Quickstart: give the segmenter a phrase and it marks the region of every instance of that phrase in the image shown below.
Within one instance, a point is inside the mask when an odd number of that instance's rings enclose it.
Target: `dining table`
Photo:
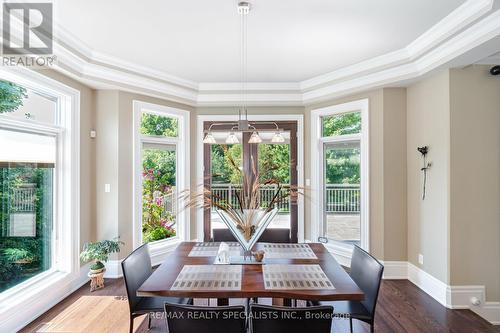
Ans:
[[[193,267],[209,269],[218,269],[222,265],[214,265],[217,254],[208,252],[204,256],[202,252],[192,255],[198,247],[211,244],[192,242],[181,242],[173,252],[154,271],[144,282],[137,291],[137,296],[148,297],[156,297],[161,296],[191,298],[215,298],[219,299],[240,298],[254,298],[263,297],[302,300],[317,300],[328,301],[351,300],[364,300],[363,292],[330,253],[322,243],[307,243],[307,249],[313,253],[312,258],[295,258],[286,255],[290,252],[285,248],[285,255],[264,257],[263,264],[247,264],[239,265],[237,269],[241,283],[235,288],[195,288],[177,288],[177,277],[184,275],[185,270]],[[289,287],[274,288],[265,280],[264,273],[267,277],[274,276],[271,268],[279,270],[283,268],[318,267],[329,286],[323,288],[323,282],[315,288]],[[254,251],[267,250],[270,245],[266,243],[257,243],[254,247]],[[314,279],[306,278],[304,282],[312,285]],[[226,269],[230,269],[232,265],[227,265]],[[212,247],[218,245],[212,243]]]

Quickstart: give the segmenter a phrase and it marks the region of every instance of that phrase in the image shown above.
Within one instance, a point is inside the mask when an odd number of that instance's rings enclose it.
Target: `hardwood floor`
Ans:
[[[376,313],[375,332],[440,332],[487,333],[500,332],[500,326],[493,326],[469,310],[450,310],[445,308],[410,282],[405,280],[383,280]],[[125,296],[126,294],[123,279],[106,280],[106,287],[93,293],[89,293],[89,286],[85,285],[37,319],[20,332],[106,332],[128,332],[128,307]],[[333,332],[349,332],[349,320],[334,320]],[[136,319],[135,324],[136,332],[148,332],[146,320],[142,317]],[[153,320],[153,327],[150,332],[166,332],[164,321],[159,320]],[[369,332],[368,326],[355,320],[354,325],[354,333]]]

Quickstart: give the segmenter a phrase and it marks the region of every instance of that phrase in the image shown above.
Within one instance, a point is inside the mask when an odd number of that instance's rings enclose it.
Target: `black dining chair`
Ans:
[[[121,264],[126,289],[130,312],[130,333],[133,333],[133,319],[141,315],[147,314],[148,318],[148,328],[151,328],[151,313],[163,312],[165,302],[173,303],[186,304],[192,303],[192,299],[182,298],[160,297],[141,297],[136,294],[138,289],[153,272],[149,251],[148,244],[144,244],[135,250],[122,261]]]
[[[350,276],[353,280],[363,292],[365,295],[364,301],[345,301],[323,302],[313,302],[312,305],[332,305],[335,309],[335,313],[349,315],[350,323],[350,331],[353,332],[352,319],[356,319],[370,324],[370,331],[374,333],[374,324],[375,312],[384,266],[375,258],[358,246],[354,246],[351,262]]]
[[[270,332],[277,333],[302,333],[306,332],[323,333],[330,333],[331,329],[333,314],[333,306],[316,306],[301,308],[282,307],[252,304],[250,308],[250,333],[266,333]]]
[[[246,314],[244,306],[227,306],[211,307],[173,304],[171,303],[165,303],[164,307],[166,320],[167,330],[168,333],[185,333],[189,332],[204,333],[222,332],[227,333],[246,333]]]
[[[282,228],[269,228],[265,229],[258,241],[260,242],[273,243],[291,243],[290,233],[290,229]],[[213,236],[212,241],[217,242],[232,242],[236,241],[234,236],[229,229],[225,228],[214,228],[213,231]],[[293,300],[285,299],[283,301],[284,304],[292,304]],[[253,298],[254,302],[258,304],[258,298]]]
[[[260,242],[275,243],[291,243],[290,230],[285,228],[270,228],[265,230],[261,236],[258,241]],[[237,241],[229,229],[225,228],[217,228],[213,230],[213,242],[232,242]]]

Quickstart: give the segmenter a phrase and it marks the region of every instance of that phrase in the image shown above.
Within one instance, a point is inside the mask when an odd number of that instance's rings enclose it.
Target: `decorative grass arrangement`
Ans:
[[[180,194],[179,199],[183,203],[184,209],[195,208],[201,208],[208,209],[215,207],[218,212],[224,214],[235,224],[237,229],[241,232],[245,240],[248,242],[256,232],[262,220],[280,204],[290,200],[290,203],[295,202],[298,195],[302,194],[297,186],[291,186],[287,189],[275,178],[262,179],[261,175],[269,175],[271,171],[276,169],[277,165],[265,165],[259,174],[252,157],[252,172],[247,174],[241,171],[234,158],[227,151],[225,147],[226,158],[231,168],[235,170],[239,177],[242,190],[233,192],[236,198],[236,203],[230,202],[219,195],[214,193],[208,188],[203,188],[200,192],[184,191]],[[261,201],[260,189],[262,185],[276,185],[270,200],[265,203]]]

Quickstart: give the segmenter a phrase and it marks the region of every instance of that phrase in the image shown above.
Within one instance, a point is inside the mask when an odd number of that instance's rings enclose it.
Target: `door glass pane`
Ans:
[[[174,137],[178,137],[178,119],[174,117],[167,117],[145,112],[143,112],[141,116],[141,134],[146,135],[157,136]]]
[[[349,112],[351,113],[346,113],[329,116],[322,118],[322,136],[326,137],[361,133],[361,112]]]
[[[242,185],[241,173],[237,171],[242,169],[242,144],[224,144],[224,138],[228,133],[223,134],[219,133],[213,133],[218,143],[211,145],[211,188],[213,200],[229,202],[234,207],[238,207],[238,202],[235,193],[241,193]],[[211,228],[227,228],[220,218],[214,207],[212,207],[211,214]],[[240,142],[242,141],[241,133],[236,133]]]
[[[324,236],[330,239],[360,245],[360,227],[361,223],[360,216],[360,141],[355,141],[351,142],[331,143],[324,143],[324,187],[323,191],[324,207]]]
[[[176,202],[176,168],[177,164],[176,159],[176,145],[144,143],[142,151],[142,164],[143,168],[142,181],[142,221],[143,219],[142,230],[143,242],[146,243],[174,237],[176,236],[176,215],[177,211]]]
[[[0,129],[0,141],[2,145],[0,152],[0,292],[16,285],[51,268],[52,263],[54,196],[54,176],[56,141],[55,137],[6,130]]]
[[[278,182],[282,185],[282,189],[278,195],[277,199],[278,201],[276,206],[279,210],[279,213],[269,225],[270,228],[290,228],[290,201],[288,197],[290,189],[290,154],[289,131],[282,134],[286,141],[280,144],[270,143],[271,139],[266,140],[265,135],[271,133],[264,133],[263,138],[263,143],[258,144],[258,164],[260,187],[260,192],[262,208],[267,207],[269,203],[275,195],[278,186],[274,184],[265,185],[270,180],[274,180]]]
[[[23,87],[8,81],[0,80],[0,116],[17,120],[26,120],[49,124],[56,124],[56,119],[57,103],[56,99],[43,94]]]

